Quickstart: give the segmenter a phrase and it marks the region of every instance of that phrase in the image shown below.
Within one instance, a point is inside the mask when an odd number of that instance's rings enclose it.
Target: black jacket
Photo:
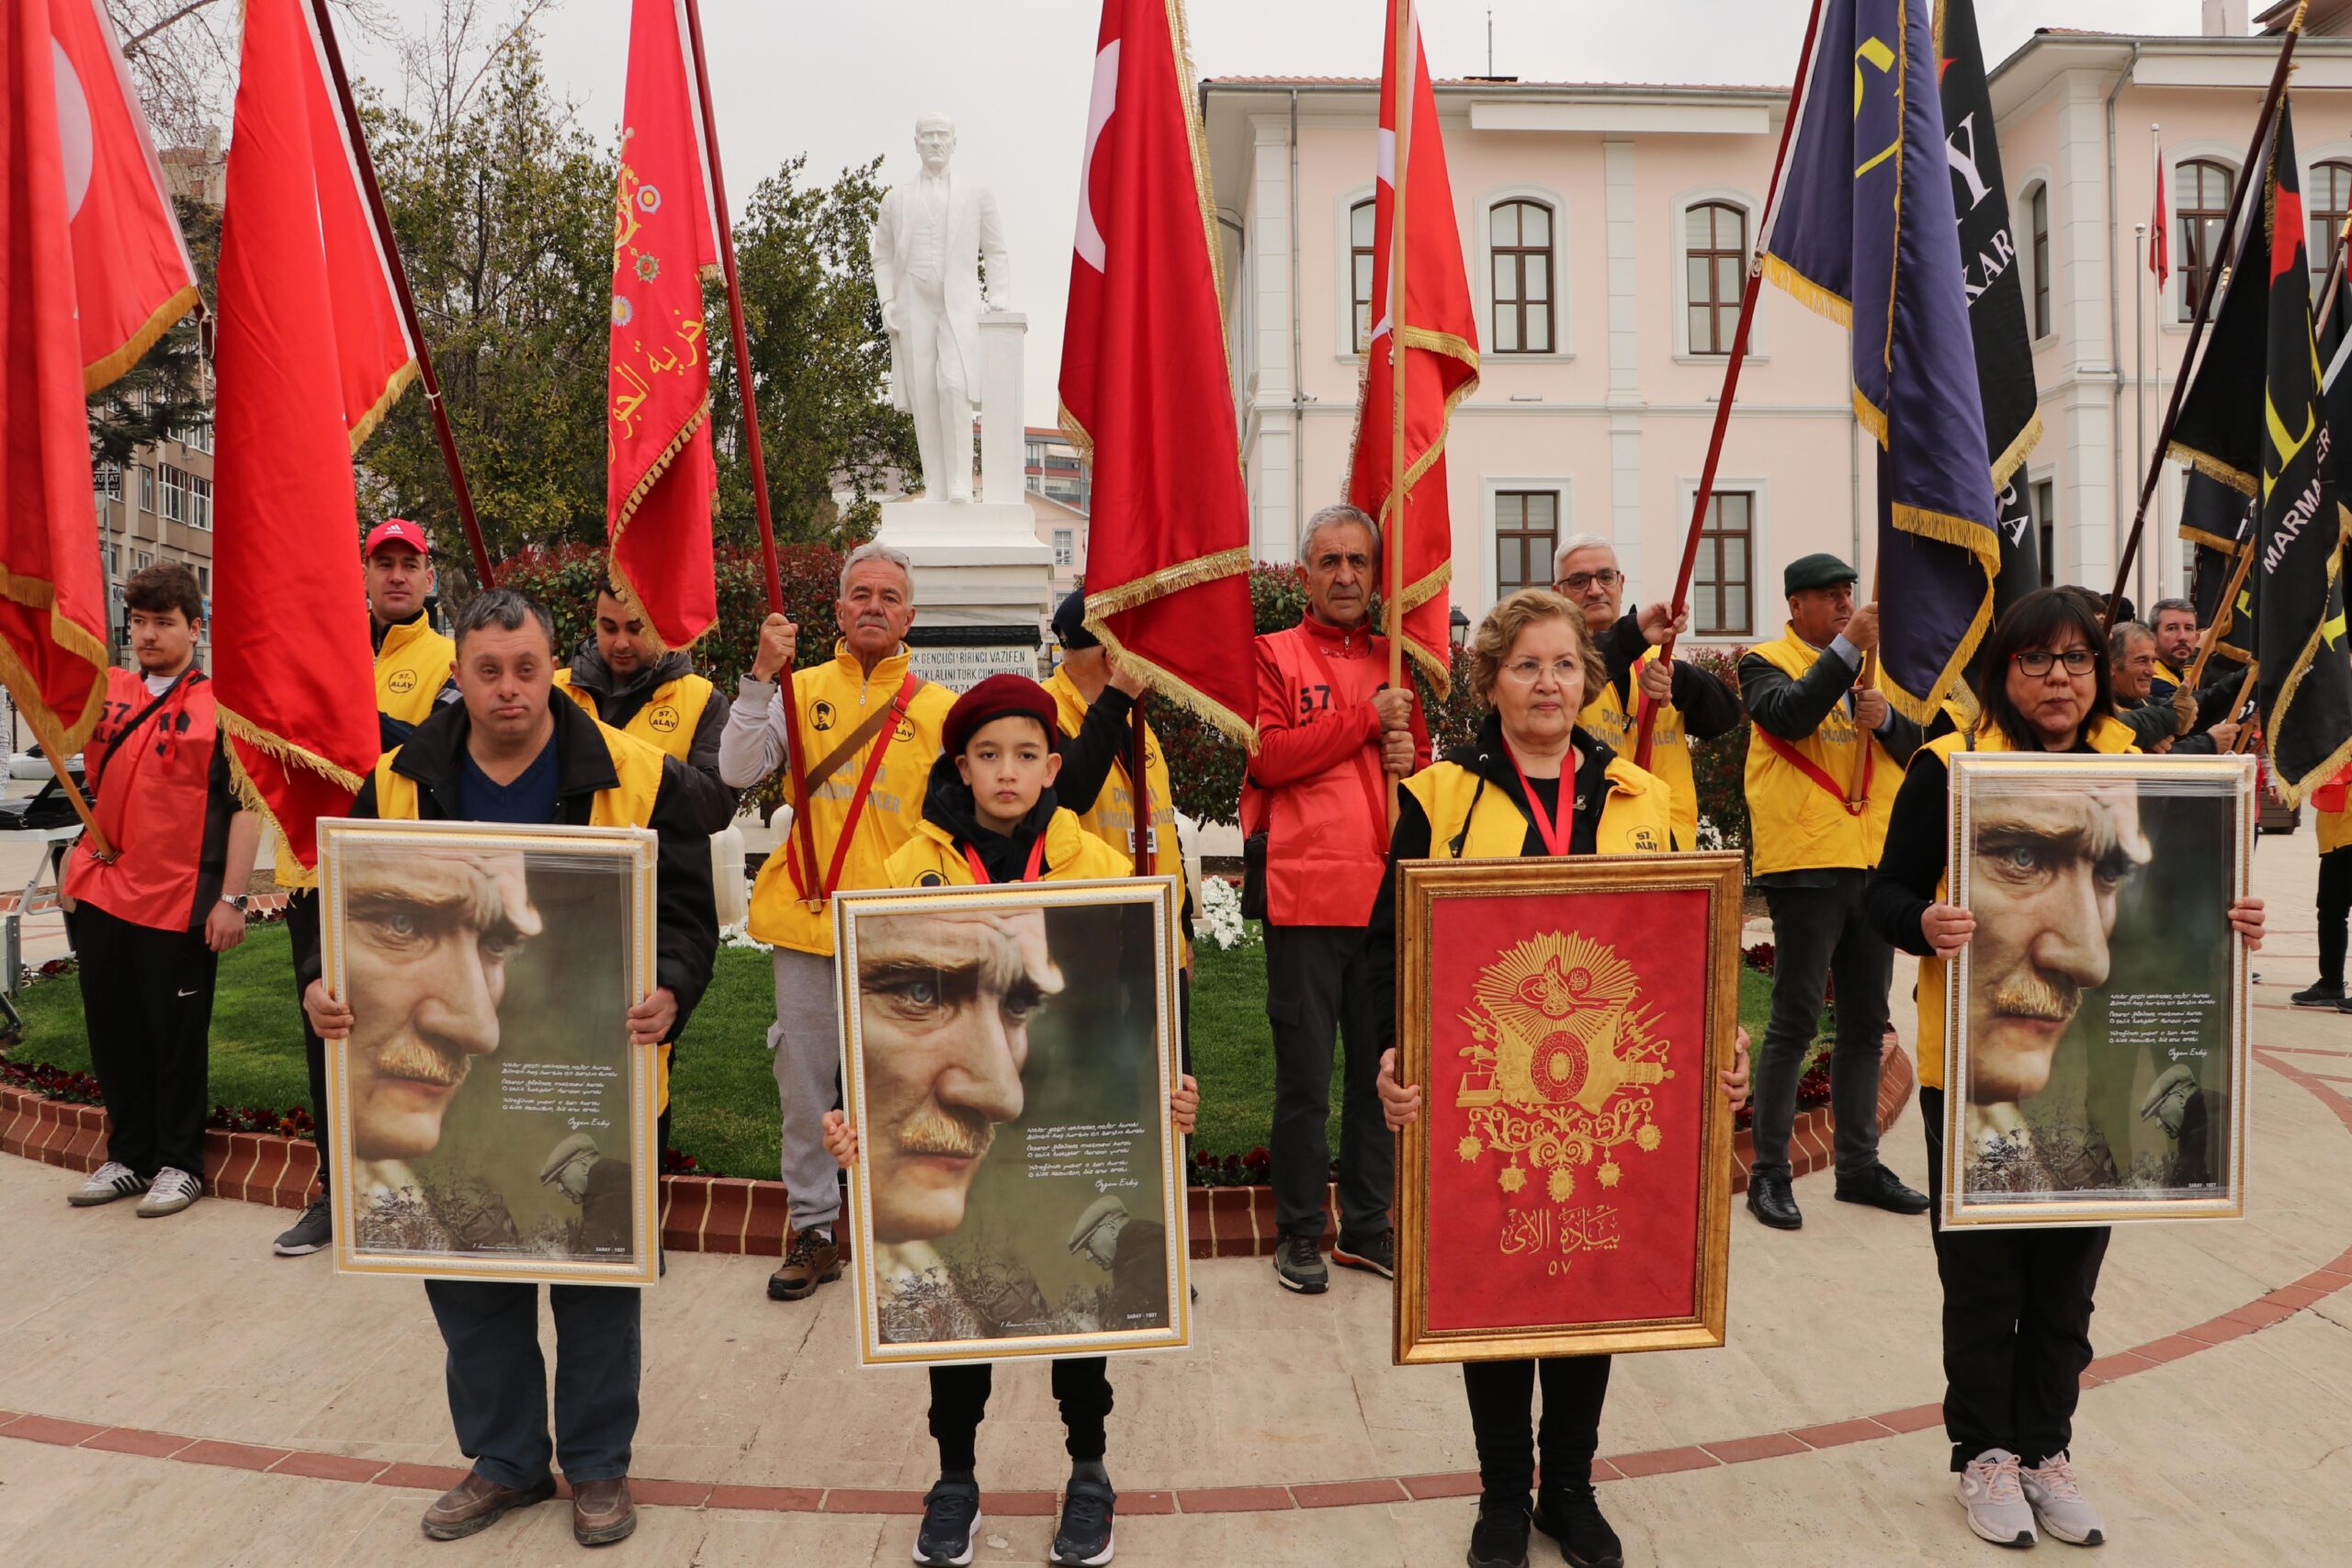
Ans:
[[[673,650],[626,681],[617,682],[592,637],[583,639],[570,667],[571,685],[593,697],[598,717],[607,726],[622,729],[644,706],[659,685],[695,671],[684,652]],[[725,784],[719,774],[718,755],[729,704],[715,688],[695,720],[686,761],[690,798],[706,833],[720,833],[733,821],[739,804],[739,793]]]
[[[1737,728],[1743,718],[1740,696],[1716,676],[1689,660],[1677,660],[1671,666],[1670,704],[1682,714],[1685,734],[1692,740],[1707,740],[1725,735]],[[1636,615],[1630,611],[1595,639],[1621,702],[1631,712],[1633,668],[1651,645],[1640,627]]]
[[[689,769],[665,755],[656,802],[645,824],[658,834],[656,888],[655,985],[671,989],[679,1007],[670,1041],[683,1033],[710,979],[718,941],[707,833],[699,826],[689,798]],[[421,820],[462,820],[458,805],[458,781],[469,728],[469,711],[458,704],[442,706],[415,731],[392,763],[393,771],[417,783]],[[594,795],[618,783],[611,755],[594,722],[568,699],[550,694],[559,779],[554,824],[589,826]],[[379,816],[372,772],[357,794],[350,816],[370,819]],[[301,987],[322,973],[322,955],[313,953],[302,964]]]
[[[1812,736],[1854,685],[1860,672],[1826,649],[1802,679],[1793,680],[1760,656],[1750,653],[1739,664],[1740,694],[1748,714],[1759,728],[1784,740],[1796,741]],[[1898,712],[1891,712],[1888,725],[1878,738],[1897,764],[1906,764],[1924,739],[1921,728]]]

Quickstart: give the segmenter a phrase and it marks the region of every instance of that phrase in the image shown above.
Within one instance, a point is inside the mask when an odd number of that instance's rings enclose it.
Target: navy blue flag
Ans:
[[[1880,448],[1877,598],[1881,607],[1883,684],[1894,707],[1920,723],[1930,722],[1991,622],[2000,555],[1995,493],[1962,269],[1928,0],[1827,0],[1814,55],[1804,63],[1785,178],[1764,228],[1763,273],[1807,306],[1849,328],[1853,407]]]

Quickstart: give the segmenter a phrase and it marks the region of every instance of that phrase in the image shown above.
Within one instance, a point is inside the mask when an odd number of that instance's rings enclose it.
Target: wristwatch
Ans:
[[[232,908],[241,913],[246,910],[248,903],[248,895],[223,893],[219,901]]]

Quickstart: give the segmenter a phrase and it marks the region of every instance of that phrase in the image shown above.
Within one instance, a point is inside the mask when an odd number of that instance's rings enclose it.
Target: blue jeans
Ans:
[[[447,1398],[459,1447],[481,1475],[502,1486],[526,1490],[549,1480],[551,1457],[572,1484],[627,1476],[639,1414],[641,1292],[636,1289],[589,1285],[548,1286],[557,1339],[553,1444],[548,1431],[547,1377],[537,1335],[537,1286],[522,1283],[426,1280],[426,1293],[445,1341]]]

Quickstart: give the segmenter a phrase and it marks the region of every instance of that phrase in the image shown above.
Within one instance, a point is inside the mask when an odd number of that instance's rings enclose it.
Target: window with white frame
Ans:
[[[1692,593],[1692,629],[1700,636],[1747,636],[1753,631],[1752,595],[1755,496],[1751,491],[1718,491],[1712,493],[1701,532]]]
[[[179,469],[170,465],[158,465],[158,471],[162,487],[163,515],[170,521],[186,521],[185,483],[187,476]]]
[[[1353,205],[1350,212],[1350,266],[1353,353],[1365,353],[1374,319],[1372,309],[1376,205],[1374,199],[1368,198]]]
[[[194,527],[209,530],[211,526],[211,481],[206,478],[191,475],[188,479],[189,492],[189,509],[188,521]]]
[[[1550,587],[1557,532],[1559,493],[1552,490],[1538,491],[1503,491],[1496,493],[1496,592],[1498,599],[1527,587]]]
[[[140,507],[142,512],[153,513],[156,510],[155,477],[153,468],[145,465],[138,465]]]
[[[2054,586],[2055,570],[2054,481],[2045,479],[2030,482],[2029,492],[2030,511],[2039,547],[2040,587]]]
[[[2309,199],[2307,253],[2315,302],[2329,268],[2337,238],[2352,208],[2352,164],[2340,160],[2325,160],[2314,165]]]
[[[133,550],[131,559],[132,570],[134,574],[150,567],[155,562],[152,552]]]
[[[1688,349],[1694,355],[1728,355],[1736,332],[1747,262],[1747,212],[1742,208],[1724,200],[1694,203],[1685,213],[1684,227]]]
[[[2047,182],[2037,182],[2030,189],[2027,201],[2030,240],[2030,318],[2032,336],[2037,339],[2049,335],[2052,331],[2050,273],[2050,220]]]
[[[1052,549],[1054,565],[1057,568],[1069,568],[1075,566],[1075,547],[1074,530],[1067,528],[1057,528],[1052,531]]]
[[[2225,226],[2235,177],[2229,166],[2211,159],[2188,159],[2176,168],[2175,204],[2180,239],[2176,263],[2182,276],[2179,321],[2194,321],[2208,280],[2218,276],[2224,263]]]
[[[1490,248],[1492,280],[1492,321],[1488,346],[1496,353],[1545,354],[1555,351],[1553,310],[1554,291],[1553,209],[1547,205],[1529,198],[1499,202],[1490,209]]]

